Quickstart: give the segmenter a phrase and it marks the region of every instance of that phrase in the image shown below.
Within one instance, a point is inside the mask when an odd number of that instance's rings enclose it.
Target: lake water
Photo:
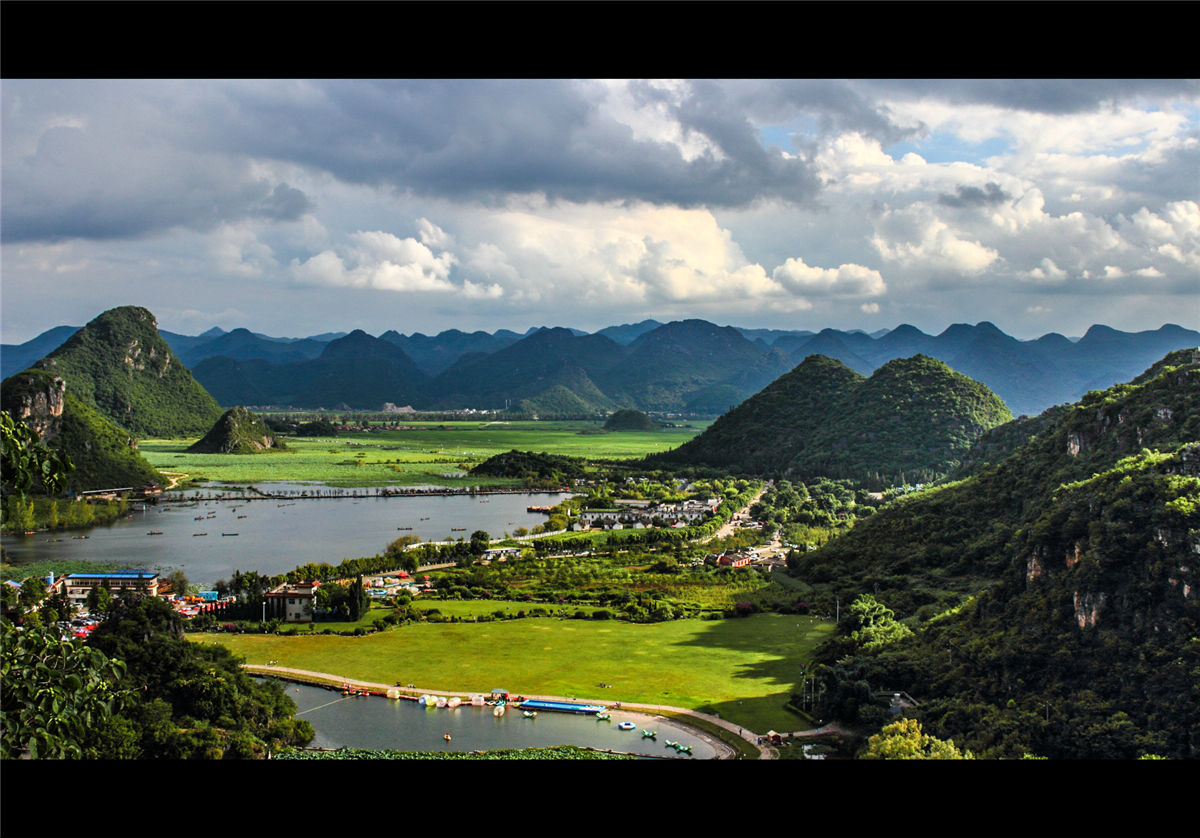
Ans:
[[[496,539],[521,527],[531,529],[547,520],[544,514],[527,512],[527,506],[552,506],[569,496],[560,492],[481,495],[414,495],[363,498],[235,500],[201,499],[195,502],[152,505],[108,526],[23,536],[4,536],[2,542],[11,563],[19,565],[36,561],[77,560],[116,562],[125,567],[163,571],[180,567],[191,582],[208,588],[218,579],[229,579],[235,570],[282,574],[310,561],[338,565],[343,559],[379,555],[400,535],[413,535],[426,542],[468,538],[473,531],[484,530]],[[257,487],[265,492],[321,489],[311,485],[261,484]],[[88,539],[73,539],[73,535],[88,534]]]
[[[464,705],[454,709],[426,709],[414,701],[379,697],[343,696],[339,691],[285,682],[286,693],[297,703],[297,717],[311,722],[317,734],[308,747],[333,748],[342,747],[415,751],[465,751],[573,745],[662,758],[687,759],[712,759],[717,753],[713,746],[687,728],[666,720],[612,711],[612,721],[597,721],[594,717],[560,712],[540,711],[534,719],[525,718],[519,709],[509,708],[502,717],[493,716],[493,708]],[[693,755],[681,754],[665,744],[669,740],[692,746]],[[629,731],[618,730],[617,724],[626,717],[635,721],[638,727]],[[642,738],[643,727],[657,733],[656,739]]]

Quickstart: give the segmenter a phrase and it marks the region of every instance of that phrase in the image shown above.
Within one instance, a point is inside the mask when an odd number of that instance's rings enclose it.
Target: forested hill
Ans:
[[[880,690],[907,692],[916,699],[928,732],[984,755],[1014,757],[1026,752],[1051,757],[1200,757],[1200,638],[1200,408],[1200,350],[1175,351],[1132,382],[1092,393],[1066,410],[1055,410],[1046,427],[1001,461],[957,482],[900,499],[860,522],[850,532],[795,562],[795,576],[844,601],[871,592],[916,634],[871,648],[846,634],[823,651],[827,715],[848,721],[875,722],[887,717],[874,695]],[[971,593],[965,608],[946,610]]]
[[[943,363],[922,355],[887,362],[868,378],[833,359],[818,355],[808,357],[794,369],[721,417],[703,433],[677,449],[649,458],[650,462],[707,465],[734,469],[740,472],[801,479],[816,477],[848,478],[880,485],[931,480],[954,469],[981,434],[1013,418],[1001,400],[983,385],[950,369]]]
[[[33,429],[48,446],[67,455],[76,467],[67,475],[66,490],[75,492],[106,488],[142,485],[149,482],[165,484],[165,479],[137,452],[135,439],[73,394],[64,380],[42,370],[32,369],[9,377],[0,386],[0,407]]]
[[[144,308],[128,306],[104,312],[73,335],[63,344],[34,366],[64,379],[70,393],[133,435],[141,437],[192,437],[204,434],[222,414],[220,406],[196,381],[159,334],[154,316]]]
[[[269,450],[279,450],[286,447],[276,439],[262,418],[239,406],[229,410],[218,420],[206,435],[188,448],[190,452],[205,453],[251,454]]]

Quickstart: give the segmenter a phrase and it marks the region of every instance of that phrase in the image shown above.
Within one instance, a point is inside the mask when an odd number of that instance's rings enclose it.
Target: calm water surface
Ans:
[[[334,748],[341,747],[419,751],[465,751],[573,745],[655,757],[682,759],[712,759],[717,750],[688,729],[663,719],[614,712],[612,721],[597,721],[594,717],[540,710],[534,719],[526,719],[518,708],[509,708],[502,717],[494,717],[491,707],[460,706],[454,709],[426,709],[415,701],[342,695],[339,691],[285,682],[286,693],[298,704],[297,718],[308,720],[317,732],[309,747]],[[681,754],[666,745],[666,739],[693,746],[693,755]],[[618,730],[617,724],[626,717],[636,721],[637,727],[631,731]],[[657,732],[656,740],[643,738],[642,728]],[[448,733],[452,738],[448,743],[443,736]]]
[[[119,562],[124,567],[143,567],[160,572],[181,567],[191,582],[208,587],[218,579],[228,579],[235,569],[276,575],[312,561],[339,565],[343,559],[379,555],[400,535],[414,535],[426,542],[469,537],[474,530],[485,530],[495,539],[520,527],[530,529],[547,521],[544,514],[527,512],[528,505],[553,506],[570,495],[553,493],[470,495],[274,500],[229,500],[203,499],[187,503],[165,503],[142,510],[109,526],[28,536],[4,536],[2,542],[11,563],[18,564],[59,559]],[[323,488],[293,484],[260,484],[263,491]],[[88,539],[72,538],[87,533]]]

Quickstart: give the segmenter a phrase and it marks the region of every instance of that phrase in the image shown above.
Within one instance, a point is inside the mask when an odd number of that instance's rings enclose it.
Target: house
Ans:
[[[717,559],[718,566],[742,567],[747,565],[751,562],[752,558],[749,554],[738,552],[726,552]]]
[[[320,585],[318,581],[293,584],[284,583],[265,593],[265,615],[267,619],[280,619],[286,622],[312,622],[316,592]]]
[[[112,596],[120,596],[128,591],[147,596],[158,596],[160,583],[158,574],[144,569],[129,569],[112,572],[81,572],[68,574],[55,582],[53,586],[53,592],[64,592],[73,606],[84,607],[90,591],[98,587],[106,587]]]

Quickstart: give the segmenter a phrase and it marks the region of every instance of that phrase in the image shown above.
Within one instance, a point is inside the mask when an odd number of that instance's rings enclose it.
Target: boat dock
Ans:
[[[604,705],[558,701],[538,700],[530,699],[520,703],[520,707],[524,710],[541,710],[578,713],[592,715],[603,712],[607,709]]]

